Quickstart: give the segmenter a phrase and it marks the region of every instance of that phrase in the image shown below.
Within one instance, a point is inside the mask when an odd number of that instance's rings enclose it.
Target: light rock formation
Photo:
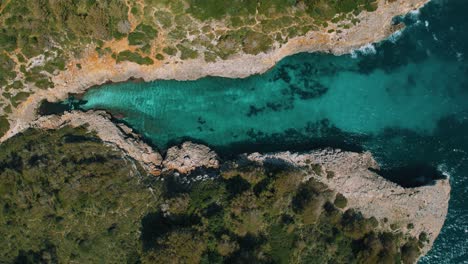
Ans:
[[[168,149],[166,156],[162,164],[163,164],[164,170],[176,170],[183,174],[189,173],[199,167],[214,168],[219,168],[219,163],[217,154],[209,148],[203,145],[195,144],[191,142],[184,142],[180,147],[176,146]]]
[[[96,133],[98,137],[106,143],[111,145],[120,149],[128,156],[139,162],[144,169],[150,173],[156,175],[160,174],[160,168],[162,161],[161,155],[153,150],[150,146],[145,143],[129,128],[122,124],[116,125],[110,120],[110,116],[106,113],[102,111],[91,111],[87,112],[75,111],[64,113],[62,116],[55,115],[42,117],[31,123],[30,127],[40,129],[57,129],[65,126],[78,127],[85,126],[88,130]]]

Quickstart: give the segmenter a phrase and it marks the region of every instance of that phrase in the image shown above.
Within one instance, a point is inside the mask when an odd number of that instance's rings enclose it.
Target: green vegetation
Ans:
[[[190,59],[194,59],[198,57],[198,53],[196,50],[192,49],[186,45],[178,44],[180,45],[177,45],[178,50],[181,52],[180,58],[183,60]]]
[[[307,12],[312,16],[316,16],[321,18],[324,20],[330,20],[338,15],[351,13],[358,14],[362,11],[374,11],[376,8],[376,1],[370,0],[345,0],[339,1],[335,0],[333,1],[329,1],[303,0],[307,7]]]
[[[200,20],[219,19],[228,16],[236,16],[243,17],[254,16],[257,12],[262,15],[280,14],[288,11],[293,8],[297,8],[303,6],[309,15],[316,16],[326,19],[330,19],[338,14],[354,12],[358,13],[364,10],[371,11],[375,9],[375,1],[371,0],[334,0],[330,1],[318,0],[261,0],[257,1],[245,0],[233,0],[228,2],[216,0],[187,0],[190,7],[187,11]]]
[[[94,135],[86,133],[84,129],[73,130],[67,127],[61,130],[50,132],[29,130],[1,145],[0,158],[0,250],[0,263],[68,263],[72,262],[85,263],[98,263],[104,260],[111,262],[136,262],[141,251],[139,236],[139,225],[142,217],[147,210],[154,210],[157,206],[156,193],[152,193],[139,182],[139,171],[132,162],[122,157],[121,153],[103,145]]]
[[[138,54],[127,50],[128,51],[124,51],[120,52],[117,56],[115,56],[117,62],[126,61],[134,62],[143,65],[150,65],[154,63],[154,62],[151,58],[147,57],[143,57]]]
[[[81,262],[90,263],[103,262],[156,263],[385,263],[411,263],[419,256],[422,245],[427,242],[427,235],[423,233],[417,239],[398,232],[389,232],[381,229],[376,218],[366,218],[353,209],[344,210],[346,198],[329,190],[326,186],[312,179],[304,182],[304,171],[276,163],[263,166],[243,161],[224,164],[219,177],[197,180],[187,175],[175,176],[170,171],[161,176],[164,180],[142,175],[138,165],[122,156],[120,152],[106,146],[83,128],[76,129],[65,128],[55,131],[40,131],[30,130],[1,144],[0,161],[0,234],[0,263],[18,262],[27,263],[47,262],[56,263]]]
[[[128,40],[130,45],[142,46],[144,49],[146,45],[146,48],[151,47],[151,41],[155,39],[157,36],[158,32],[152,26],[143,24],[141,24],[137,26],[135,30],[128,35]]]
[[[2,87],[8,84],[7,80],[11,79],[15,77],[16,77],[16,73],[13,71],[15,64],[15,62],[5,54],[1,52],[0,57],[0,86]],[[1,39],[0,40],[0,45],[1,43]],[[0,36],[1,37],[1,33]]]
[[[65,62],[72,57],[79,56],[87,44],[100,42],[114,38],[121,38],[126,36],[119,32],[118,24],[127,20],[127,8],[124,1],[116,0],[84,0],[80,1],[72,0],[50,1],[40,0],[36,1],[20,0],[6,1],[0,5],[3,10],[0,16],[1,27],[0,32],[0,87],[4,87],[14,82],[17,75],[13,68],[18,67],[24,74],[24,78],[20,79],[21,86],[14,90],[20,90],[27,83],[35,84],[39,88],[43,89],[52,87],[51,74],[56,74],[60,71],[65,70]],[[15,101],[13,106],[17,105],[20,101]],[[10,91],[13,95],[18,91]],[[21,97],[16,99],[26,99]]]
[[[19,92],[13,97],[12,98],[11,102],[14,107],[15,107],[22,101],[26,99],[29,95],[29,93],[25,92]]]
[[[406,236],[401,233],[379,231],[376,218],[365,218],[357,211],[350,209],[343,211],[331,203],[336,195],[335,204],[346,207],[346,198],[340,194],[335,195],[322,184],[313,180],[303,182],[303,172],[283,165],[268,165],[264,167],[253,164],[244,164],[240,167],[227,162],[222,170],[220,179],[191,182],[166,174],[164,183],[159,183],[163,191],[163,205],[160,210],[146,215],[142,223],[142,237],[145,250],[144,262],[159,263],[170,261],[177,263],[309,263],[400,263],[412,263],[419,254],[422,241]]]
[[[202,58],[208,62],[226,59],[239,53],[257,54],[268,51],[274,46],[280,46],[290,39],[328,26],[331,21],[341,30],[331,30],[327,32],[339,32],[358,23],[357,15],[364,10],[373,11],[376,7],[377,0],[235,0],[230,1],[208,0],[62,0],[40,0],[36,1],[17,0],[1,2],[0,7],[1,12],[0,19],[0,87],[10,90],[1,99],[5,101],[0,108],[0,114],[5,114],[7,107],[14,108],[27,98],[23,96],[15,97],[18,92],[35,92],[23,89],[31,84],[40,89],[53,88],[52,77],[67,69],[69,59],[82,57],[85,46],[94,47],[100,56],[112,55],[118,62],[129,61],[143,65],[152,65],[155,60],[159,61],[172,57],[178,60],[188,60]],[[131,47],[122,51],[120,44],[126,45],[125,39]],[[15,101],[5,102],[10,98],[21,99]],[[111,44],[120,43],[117,48]],[[115,40],[125,40],[122,42],[112,42]]]
[[[341,194],[337,194],[334,202],[334,205],[339,208],[345,208],[347,205],[347,199]]]
[[[4,135],[9,129],[10,126],[8,121],[6,117],[4,116],[0,116],[0,137]]]

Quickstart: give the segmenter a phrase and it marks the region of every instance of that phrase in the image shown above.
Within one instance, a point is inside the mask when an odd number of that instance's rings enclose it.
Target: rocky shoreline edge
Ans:
[[[407,233],[416,238],[421,233],[427,234],[427,242],[421,250],[422,256],[430,250],[444,223],[448,210],[448,204],[450,197],[450,186],[449,179],[438,180],[432,185],[423,186],[414,188],[404,188],[383,178],[375,172],[380,167],[369,152],[360,153],[348,152],[335,149],[323,149],[302,153],[283,152],[266,154],[254,153],[242,155],[239,160],[246,160],[261,165],[268,163],[279,163],[298,168],[304,172],[304,179],[313,178],[322,183],[335,192],[340,193],[347,199],[348,203],[347,207],[359,210],[366,217],[374,217],[383,224],[382,228],[396,232]],[[30,128],[48,130],[62,128],[66,126],[77,127],[85,127],[102,139],[104,143],[121,150],[127,156],[137,161],[150,175],[161,177],[169,173],[181,174],[193,178],[202,176],[204,170],[218,170],[224,163],[215,152],[206,146],[189,142],[168,149],[164,156],[142,141],[140,136],[134,133],[132,129],[122,124],[114,124],[111,120],[111,116],[104,111],[72,111],[60,115],[43,116],[31,124]],[[241,162],[234,162],[235,167]]]
[[[162,80],[193,80],[208,76],[215,76],[233,78],[244,78],[256,74],[264,73],[285,57],[302,52],[322,52],[343,55],[351,52],[370,43],[375,43],[383,40],[405,26],[401,24],[393,25],[394,18],[418,9],[425,5],[430,0],[379,0],[377,10],[373,12],[365,12],[359,15],[360,23],[341,32],[315,31],[309,32],[304,36],[292,38],[285,44],[274,48],[266,53],[261,53],[257,55],[239,54],[226,60],[219,60],[215,62],[206,62],[203,58],[181,61],[173,58],[169,58],[156,64],[147,66],[129,62],[116,63],[115,59],[108,56],[100,57],[92,45],[86,48],[81,58],[75,59],[67,63],[67,70],[53,77],[54,87],[46,90],[37,89],[37,87],[28,87],[33,93],[9,115],[10,129],[0,139],[0,143],[22,131],[38,118],[37,109],[43,100],[54,102],[64,100],[71,94],[81,94],[91,88],[110,82],[122,82],[133,79],[140,79],[145,81]]]

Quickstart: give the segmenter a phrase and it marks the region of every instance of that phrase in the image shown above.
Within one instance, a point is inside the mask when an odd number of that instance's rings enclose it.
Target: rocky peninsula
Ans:
[[[312,178],[318,182],[322,183],[331,191],[342,194],[348,200],[345,208],[353,208],[360,211],[366,217],[374,217],[379,221],[381,230],[389,230],[393,232],[402,232],[411,236],[416,237],[423,233],[427,236],[427,241],[421,249],[421,255],[427,253],[441,230],[448,210],[448,203],[450,196],[450,188],[449,179],[436,180],[432,185],[410,188],[404,188],[385,179],[376,173],[380,167],[369,152],[357,153],[331,149],[316,150],[304,153],[297,153],[285,152],[265,154],[255,153],[243,155],[238,161],[222,161],[215,152],[202,145],[186,142],[179,146],[174,146],[165,153],[159,153],[150,146],[143,142],[139,136],[133,133],[131,129],[122,124],[117,125],[110,121],[110,116],[104,112],[87,112],[73,111],[60,116],[50,116],[42,117],[32,123],[32,128],[49,130],[67,127],[85,127],[115,149],[120,149],[127,156],[137,161],[148,173],[156,176],[169,174],[174,172],[194,178],[200,175],[197,169],[212,169],[217,170],[228,165],[235,171],[241,169],[246,160],[262,166],[266,164],[279,164],[284,167],[290,167],[298,169],[303,175],[303,182]]]

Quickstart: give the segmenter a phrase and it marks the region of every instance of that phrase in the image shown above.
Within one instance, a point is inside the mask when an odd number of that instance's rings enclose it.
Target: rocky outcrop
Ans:
[[[427,253],[438,235],[444,223],[447,214],[451,188],[448,179],[439,180],[433,185],[424,186],[415,188],[404,188],[388,180],[369,170],[369,168],[378,169],[378,165],[369,152],[363,153],[344,152],[339,150],[326,149],[302,154],[285,152],[264,155],[257,153],[248,155],[247,159],[260,163],[282,161],[304,169],[307,177],[312,177],[328,186],[332,190],[345,196],[348,202],[348,207],[355,208],[362,212],[364,216],[377,218],[382,225],[390,230],[397,228],[404,233],[409,233],[416,238],[423,232],[427,234],[429,241],[422,250],[423,254]]]
[[[190,142],[184,142],[180,147],[176,146],[168,149],[166,156],[162,164],[163,164],[164,170],[176,170],[180,172],[185,174],[189,173],[199,167],[212,168],[219,168],[219,163],[217,154],[209,148],[203,145],[197,144]]]
[[[62,116],[55,115],[42,117],[31,123],[30,127],[40,129],[57,129],[66,126],[78,127],[85,126],[88,130],[96,133],[98,137],[106,143],[114,146],[120,149],[128,156],[139,162],[144,169],[150,173],[155,175],[159,175],[162,161],[161,155],[153,150],[150,146],[143,142],[137,134],[133,133],[132,129],[122,124],[116,125],[110,120],[110,116],[106,113],[102,111],[91,111],[87,112],[75,111],[64,113]]]
[[[331,149],[326,149],[303,153],[296,153],[284,152],[268,154],[253,153],[244,155],[246,159],[259,164],[272,163],[287,165],[302,169],[304,173],[304,179],[313,178],[323,183],[334,192],[342,194],[347,199],[347,208],[354,208],[362,212],[365,217],[375,217],[379,222],[381,227],[385,229],[406,234],[417,237],[422,233],[427,234],[428,241],[422,249],[422,254],[427,253],[438,235],[444,223],[447,214],[451,188],[448,179],[438,180],[434,184],[415,188],[404,188],[395,183],[389,181],[369,169],[379,170],[379,166],[369,152],[361,153],[347,152]],[[220,166],[215,153],[205,146],[187,142],[178,147],[170,148],[163,163],[164,170],[176,170],[182,173],[188,173],[199,167],[207,167],[216,168]]]

